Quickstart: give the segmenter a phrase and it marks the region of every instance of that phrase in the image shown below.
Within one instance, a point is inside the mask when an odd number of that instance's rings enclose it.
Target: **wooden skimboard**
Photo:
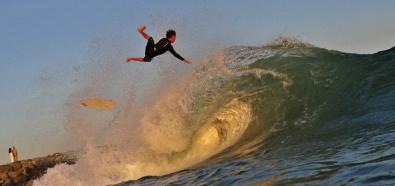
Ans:
[[[117,106],[116,102],[110,99],[102,98],[88,98],[80,100],[80,104],[88,108],[99,110],[110,110],[116,107]]]

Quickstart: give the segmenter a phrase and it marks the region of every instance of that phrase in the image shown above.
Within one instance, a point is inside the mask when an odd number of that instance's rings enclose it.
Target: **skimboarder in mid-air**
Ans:
[[[137,29],[140,34],[146,39],[148,40],[145,51],[145,57],[143,58],[127,58],[127,62],[133,61],[146,62],[150,62],[153,58],[166,52],[169,51],[177,58],[187,64],[191,64],[191,62],[185,59],[176,52],[171,44],[172,42],[173,44],[176,40],[176,32],[173,30],[168,30],[166,34],[166,37],[161,39],[160,41],[155,44],[155,43],[152,37],[146,33],[145,32],[146,26],[142,26]]]

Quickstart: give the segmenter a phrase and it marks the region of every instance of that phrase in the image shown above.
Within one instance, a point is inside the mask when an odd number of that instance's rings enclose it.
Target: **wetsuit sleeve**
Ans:
[[[173,47],[169,47],[169,50],[172,54],[174,56],[182,61],[185,59],[175,51]]]

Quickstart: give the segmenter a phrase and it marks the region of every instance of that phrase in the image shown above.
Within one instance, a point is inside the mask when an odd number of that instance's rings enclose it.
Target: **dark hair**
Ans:
[[[13,152],[12,151],[10,147],[9,149],[9,153]]]
[[[168,39],[172,37],[173,35],[177,35],[176,34],[175,30],[171,29],[169,30],[168,30],[166,34],[166,38],[168,38]]]

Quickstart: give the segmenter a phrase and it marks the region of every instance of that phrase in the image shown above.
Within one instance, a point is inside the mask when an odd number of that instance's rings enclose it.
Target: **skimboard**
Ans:
[[[110,110],[116,107],[116,102],[110,99],[102,98],[88,98],[80,100],[80,104],[88,108],[99,110]]]

